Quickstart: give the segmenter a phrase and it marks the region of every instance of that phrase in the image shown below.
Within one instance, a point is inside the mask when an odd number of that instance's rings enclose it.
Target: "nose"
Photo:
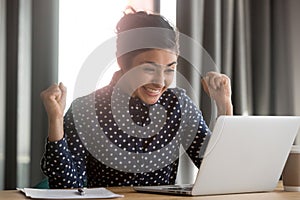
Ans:
[[[159,69],[157,69],[155,75],[154,75],[152,83],[160,85],[161,87],[164,86],[165,86],[165,78],[163,70]]]

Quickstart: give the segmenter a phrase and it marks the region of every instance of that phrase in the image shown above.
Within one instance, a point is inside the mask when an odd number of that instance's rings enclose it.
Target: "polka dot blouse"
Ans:
[[[184,89],[174,88],[165,91],[156,104],[152,105],[147,105],[137,98],[131,97],[111,84],[89,95],[79,98],[74,101],[64,117],[64,138],[59,141],[53,142],[47,141],[43,158],[41,162],[41,167],[44,173],[48,177],[50,188],[98,187],[144,185],[162,185],[175,183],[178,166],[179,149],[181,145],[198,168],[201,163],[200,150],[209,130],[203,119],[202,114],[185,93]]]

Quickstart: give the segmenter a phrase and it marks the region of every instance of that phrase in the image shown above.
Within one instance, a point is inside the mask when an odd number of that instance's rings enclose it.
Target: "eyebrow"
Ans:
[[[145,63],[152,64],[156,66],[164,66],[169,67],[175,64],[178,64],[176,63],[178,62],[174,61],[166,65],[161,65],[152,61],[144,61],[146,62],[142,62]]]

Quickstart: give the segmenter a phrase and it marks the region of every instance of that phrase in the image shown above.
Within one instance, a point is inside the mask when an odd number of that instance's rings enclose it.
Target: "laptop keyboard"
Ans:
[[[193,186],[194,185],[176,185],[172,186],[169,186],[163,189],[168,190],[180,190],[191,191]]]

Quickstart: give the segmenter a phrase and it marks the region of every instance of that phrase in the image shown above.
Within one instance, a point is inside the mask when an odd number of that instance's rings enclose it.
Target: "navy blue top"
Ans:
[[[111,84],[86,96],[78,98],[74,101],[64,117],[64,138],[59,141],[53,142],[47,141],[44,155],[41,163],[41,167],[44,173],[48,178],[50,188],[74,188],[86,186],[91,187],[125,186],[134,185],[162,185],[175,183],[178,166],[179,148],[181,144],[196,166],[200,167],[201,159],[199,155],[201,147],[209,131],[200,111],[182,89],[177,88],[167,89],[154,105],[147,105],[137,98],[131,97]]]

